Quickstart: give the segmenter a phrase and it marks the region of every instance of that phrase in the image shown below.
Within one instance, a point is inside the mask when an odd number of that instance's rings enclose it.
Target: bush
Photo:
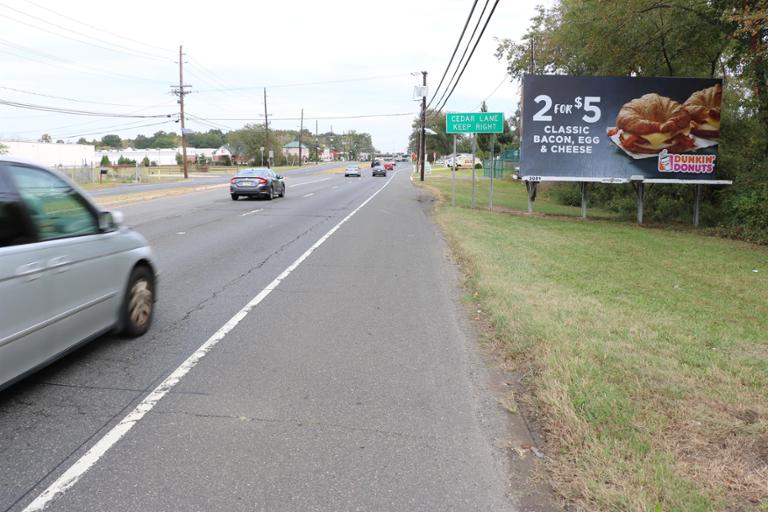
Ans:
[[[145,167],[149,167],[151,163],[150,162],[149,158],[146,155],[142,161],[142,165]]]
[[[475,164],[475,169],[483,169],[482,163],[478,162],[476,163]]]
[[[100,162],[100,166],[105,167],[107,167],[111,165],[111,163],[107,155],[103,155]]]

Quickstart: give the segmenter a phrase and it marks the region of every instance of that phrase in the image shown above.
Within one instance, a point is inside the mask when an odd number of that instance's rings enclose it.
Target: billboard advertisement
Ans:
[[[614,179],[668,179],[692,181],[717,180],[722,80],[715,79],[623,77],[582,77],[547,75],[526,75],[523,80],[522,136],[520,178],[532,180],[604,181]]]

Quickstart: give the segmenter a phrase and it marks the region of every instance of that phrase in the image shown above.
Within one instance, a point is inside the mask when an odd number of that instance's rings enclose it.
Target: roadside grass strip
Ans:
[[[576,510],[651,511],[768,510],[768,249],[688,232],[647,229],[624,223],[509,214],[450,206],[450,180],[433,180],[427,184],[442,196],[435,215],[464,270],[469,294],[491,320],[503,358],[513,368],[529,370],[526,382],[547,444],[548,466],[556,492]],[[562,214],[567,207],[553,204],[537,200],[537,210]],[[516,192],[507,190],[506,205],[520,205]],[[465,187],[459,204],[467,204]]]

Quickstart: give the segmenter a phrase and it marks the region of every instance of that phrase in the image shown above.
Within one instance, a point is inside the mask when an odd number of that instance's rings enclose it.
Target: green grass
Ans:
[[[524,183],[507,178],[494,180],[494,187],[493,204],[495,210],[527,212],[528,198]],[[581,213],[580,207],[567,206],[559,204],[550,197],[546,186],[540,186],[533,208],[535,213],[564,216],[580,217]],[[456,188],[456,206],[463,207],[471,207],[472,188],[471,169],[457,171]],[[430,177],[426,178],[426,183],[438,192],[445,201],[451,202],[453,182],[450,171],[439,170]],[[489,204],[490,179],[482,177],[482,170],[478,170],[476,181],[475,199],[477,208],[487,209]],[[588,218],[613,219],[618,218],[617,214],[597,208],[588,208]]]
[[[550,469],[556,491],[580,510],[651,510],[672,511],[759,510],[768,504],[768,253],[767,249],[687,232],[642,228],[618,222],[528,216],[451,207],[443,180],[431,179],[427,184],[438,188],[443,198],[436,215],[466,272],[468,288],[489,315],[501,340],[505,358],[514,366],[529,365],[535,369],[530,385],[534,401],[540,410],[552,460]],[[514,183],[506,183],[493,203],[523,209],[526,191]],[[579,212],[554,204],[543,197],[536,210],[576,216]],[[469,203],[465,189],[456,198],[462,207]],[[591,212],[592,216],[611,217],[605,212]]]

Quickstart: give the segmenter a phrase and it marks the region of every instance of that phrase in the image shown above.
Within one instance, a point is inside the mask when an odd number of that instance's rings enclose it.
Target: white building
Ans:
[[[141,164],[146,157],[150,162],[160,166],[168,166],[177,165],[176,156],[182,154],[182,147],[177,148],[151,149],[139,149],[129,148],[117,150],[114,149],[97,151],[95,159],[97,166],[105,154],[113,165],[118,165],[120,158],[132,160]],[[187,158],[188,162],[195,162],[200,154],[210,160],[219,153],[221,153],[221,148],[187,148]]]
[[[7,155],[29,160],[48,167],[92,167],[99,164],[95,158],[95,149],[94,145],[12,141],[0,141],[1,146],[5,146]]]

